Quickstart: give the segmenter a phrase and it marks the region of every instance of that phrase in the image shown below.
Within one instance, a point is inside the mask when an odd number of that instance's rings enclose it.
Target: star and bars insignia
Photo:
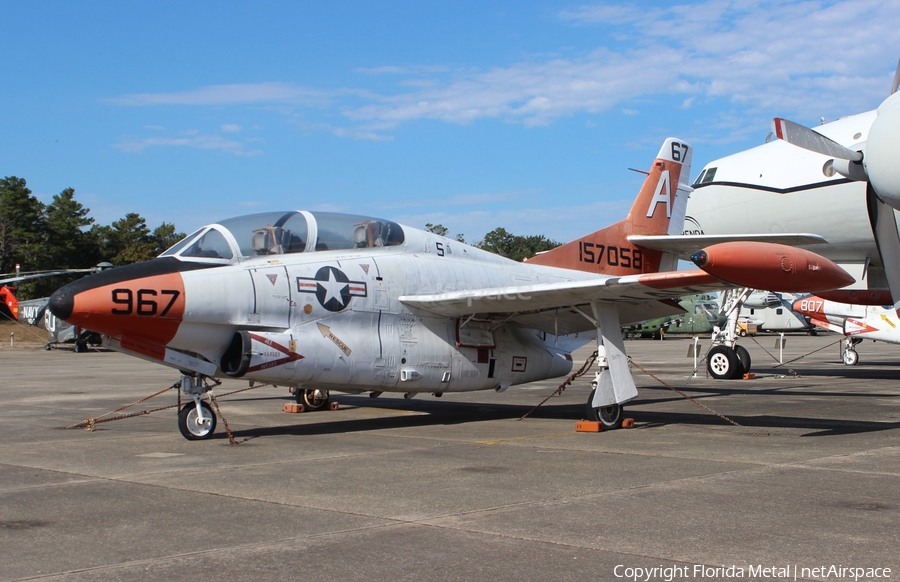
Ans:
[[[337,312],[346,308],[352,297],[367,297],[367,284],[363,281],[351,281],[344,272],[334,267],[326,266],[319,268],[314,278],[302,277],[297,277],[297,288],[298,292],[315,294],[319,303],[328,311]]]

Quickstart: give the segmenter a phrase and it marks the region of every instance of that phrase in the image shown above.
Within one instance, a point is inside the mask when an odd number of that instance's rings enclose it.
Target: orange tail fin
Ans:
[[[677,262],[676,256],[636,246],[626,239],[631,235],[649,235],[682,234],[687,201],[690,192],[689,181],[692,150],[689,145],[675,138],[669,138],[664,143],[628,215],[624,220],[529,259],[530,263],[618,276],[672,270]]]

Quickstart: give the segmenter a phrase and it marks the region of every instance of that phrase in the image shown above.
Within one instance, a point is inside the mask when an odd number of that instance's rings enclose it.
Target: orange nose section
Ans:
[[[81,292],[75,296],[70,323],[111,336],[121,336],[140,337],[155,343],[166,344],[174,337],[184,315],[185,299],[183,279],[178,272],[140,279],[126,281]]]
[[[185,310],[185,290],[182,274],[157,259],[150,262],[112,270],[85,278],[65,286],[52,295],[49,308],[57,317],[86,329],[115,337],[127,336],[165,345],[174,337],[183,318]]]

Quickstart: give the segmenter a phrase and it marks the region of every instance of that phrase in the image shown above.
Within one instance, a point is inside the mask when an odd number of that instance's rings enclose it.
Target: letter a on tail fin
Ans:
[[[538,264],[618,276],[654,272],[674,269],[676,261],[673,255],[666,256],[661,252],[640,247],[626,240],[629,235],[670,235],[682,233],[687,201],[690,190],[689,184],[692,147],[677,138],[669,138],[664,142],[626,219],[530,259],[529,263]]]

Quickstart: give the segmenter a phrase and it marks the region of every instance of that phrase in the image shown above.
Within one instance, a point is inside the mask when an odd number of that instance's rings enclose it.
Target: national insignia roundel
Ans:
[[[362,281],[351,281],[344,272],[335,267],[325,266],[318,269],[314,278],[297,277],[297,288],[299,292],[313,293],[322,307],[329,311],[336,312],[341,311],[348,306],[352,297],[365,297],[367,293],[366,283]]]

